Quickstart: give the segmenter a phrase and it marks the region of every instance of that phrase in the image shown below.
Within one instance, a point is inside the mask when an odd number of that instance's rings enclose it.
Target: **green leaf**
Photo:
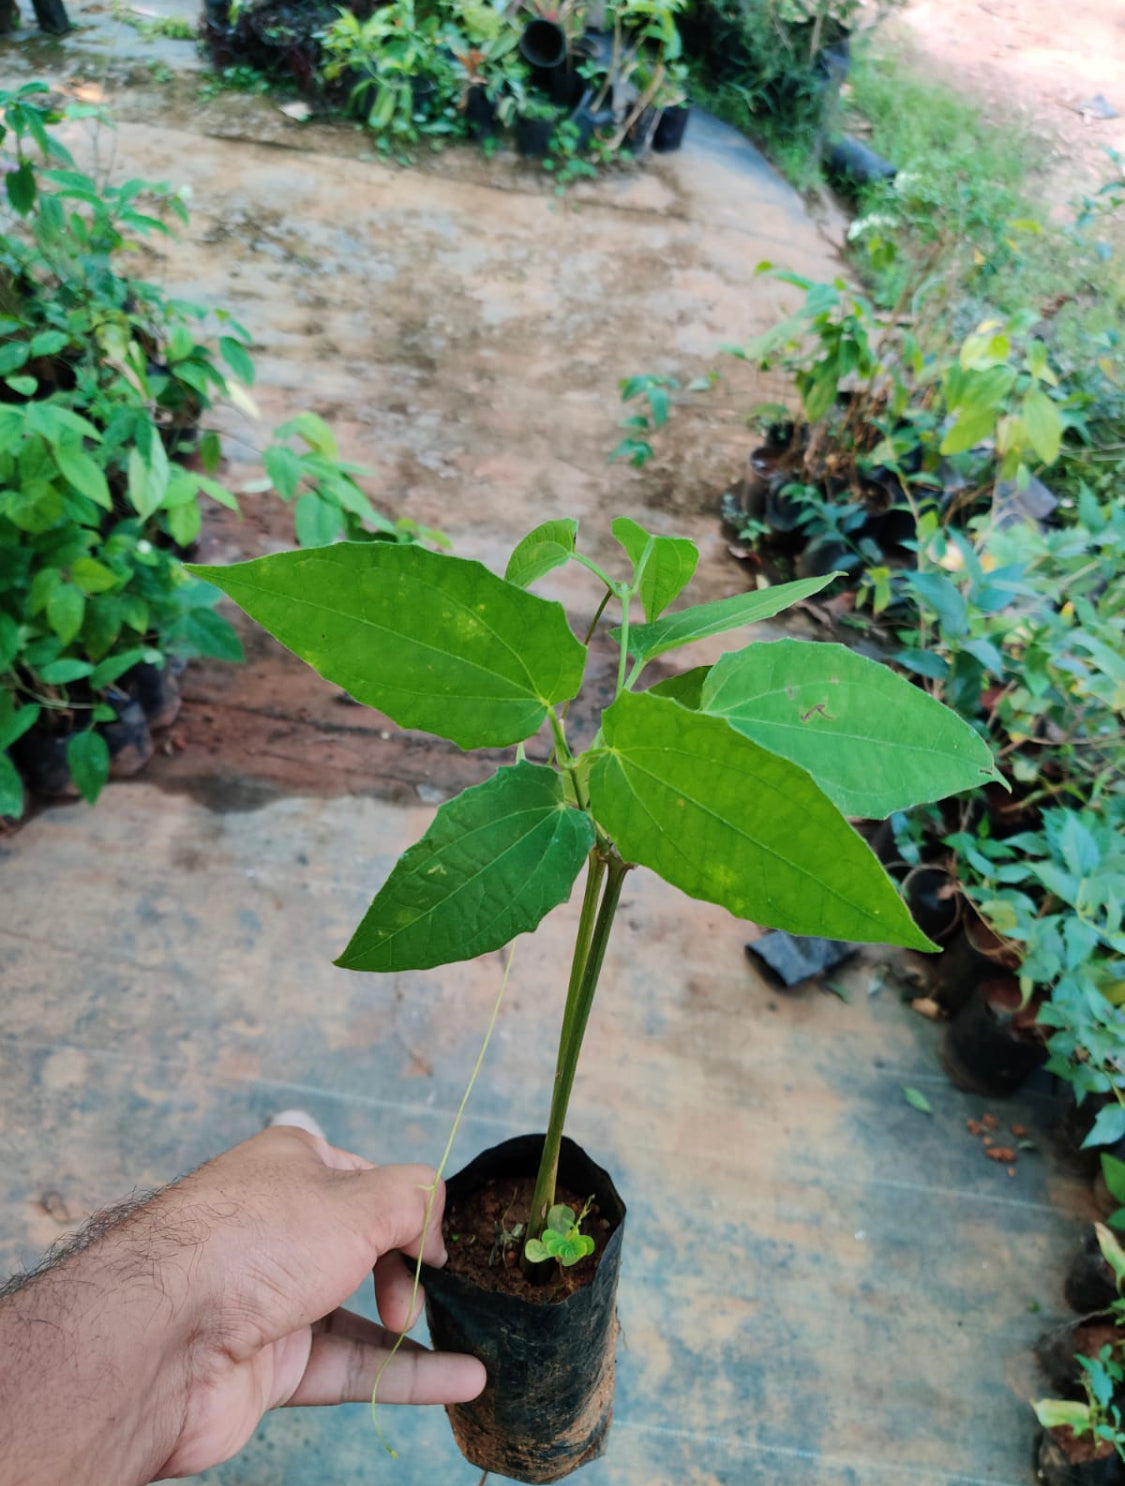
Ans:
[[[86,801],[91,804],[95,803],[108,777],[109,761],[109,751],[105,739],[92,728],[72,735],[67,744],[67,761],[73,781]]]
[[[903,1094],[907,1103],[916,1110],[927,1115],[932,1115],[933,1111],[932,1106],[926,1097],[918,1090],[912,1087],[903,1086]]]
[[[541,1263],[549,1260],[552,1256],[542,1241],[538,1239],[528,1239],[525,1244],[524,1251],[526,1257],[530,1263]]]
[[[1095,1232],[1101,1254],[1113,1272],[1120,1288],[1125,1280],[1125,1253],[1116,1237],[1105,1224],[1095,1223]]]
[[[1114,1145],[1125,1136],[1125,1108],[1115,1103],[1104,1107],[1099,1111],[1093,1124],[1082,1144],[1083,1149],[1104,1145]]]
[[[1090,1427],[1090,1405],[1076,1401],[1060,1400],[1041,1400],[1033,1405],[1039,1424],[1048,1429],[1065,1427],[1077,1431],[1082,1431]]]
[[[966,451],[993,433],[998,418],[994,410],[972,407],[960,410],[956,420],[943,437],[940,448],[941,455],[950,455]]]
[[[612,533],[627,553],[636,571],[647,551],[648,555],[642,572],[639,593],[646,620],[654,622],[691,580],[698,562],[698,550],[693,542],[685,538],[651,535],[630,518],[618,518],[612,524]]]
[[[564,1235],[575,1225],[576,1217],[574,1210],[567,1204],[557,1204],[551,1207],[547,1215],[546,1226],[556,1232]]]
[[[221,336],[218,342],[219,350],[224,360],[239,379],[248,385],[252,385],[255,379],[255,372],[252,359],[245,347],[240,341],[228,336]]]
[[[263,458],[265,469],[277,492],[285,500],[292,500],[296,495],[303,477],[303,470],[300,457],[291,449],[283,444],[274,444],[266,448]]]
[[[999,777],[989,745],[959,716],[887,667],[837,644],[784,640],[752,645],[719,658],[703,686],[701,709],[726,719],[734,729],[810,772],[822,790],[845,814],[872,819],[982,785]]]
[[[1041,388],[1033,387],[1024,397],[1021,416],[1027,438],[1038,457],[1047,465],[1053,464],[1060,452],[1062,424],[1058,406]]]
[[[689,711],[671,700],[624,692],[603,715],[605,750],[596,756],[590,772],[590,798],[597,821],[615,841],[624,859],[647,866],[689,895],[719,904],[738,916],[794,933],[932,949],[932,943],[916,928],[883,867],[806,772],[733,731],[724,720]]]
[[[91,456],[77,447],[60,444],[53,451],[56,465],[66,480],[78,491],[106,510],[112,510],[113,502],[103,470]]]
[[[166,516],[169,534],[179,547],[186,548],[198,537],[202,527],[202,516],[198,502],[193,494],[191,498],[167,509]]]
[[[30,347],[25,341],[12,341],[0,347],[0,376],[7,376],[16,371],[26,363],[30,354]]]
[[[182,619],[182,633],[186,644],[200,655],[234,663],[244,661],[244,653],[240,639],[230,622],[210,608],[192,608]]]
[[[324,500],[319,494],[310,491],[300,497],[295,508],[294,522],[297,541],[302,547],[319,548],[327,546],[338,536],[344,525],[344,518],[339,506]]]
[[[1120,1203],[1125,1203],[1125,1162],[1107,1152],[1103,1152],[1101,1156],[1101,1170],[1108,1190],[1115,1200]]]
[[[21,396],[29,398],[33,396],[39,385],[37,379],[32,376],[18,375],[20,376],[9,376],[4,379],[7,386]]]
[[[401,726],[427,730],[467,748],[507,746],[537,732],[550,705],[571,698],[580,686],[586,650],[572,634],[562,607],[509,585],[477,562],[434,553],[414,544],[340,543],[331,547],[274,555],[226,567],[191,569],[223,590],[278,639],[359,702],[382,709]]]
[[[90,675],[93,669],[91,663],[76,658],[65,657],[49,662],[39,668],[38,673],[42,681],[49,685],[66,685],[76,680],[82,679]]]
[[[651,623],[632,627],[629,634],[630,655],[646,663],[657,656],[682,645],[766,619],[820,591],[840,575],[832,574],[773,586],[682,610]],[[620,630],[616,629],[610,634],[613,640],[620,641]]]
[[[24,805],[24,793],[21,778],[14,765],[6,753],[0,751],[0,818],[18,819],[22,816]]]
[[[49,624],[63,644],[67,645],[74,639],[81,627],[85,612],[85,597],[75,586],[64,583],[56,586],[48,597],[46,609]]]
[[[531,931],[550,910],[566,900],[596,837],[590,816],[567,806],[561,777],[551,768],[523,762],[501,768],[494,777],[442,805],[424,836],[399,859],[337,964],[346,969],[385,972],[425,968],[471,958],[503,946],[518,934]]]
[[[942,573],[930,572],[914,572],[907,574],[908,581],[929,607],[935,611],[944,635],[955,638],[965,634],[968,628],[968,611],[965,599],[953,582]]]
[[[666,678],[648,689],[646,694],[669,698],[690,710],[702,710],[702,692],[711,668],[706,666],[701,666]]]
[[[12,208],[21,216],[27,216],[36,200],[37,190],[35,171],[30,162],[26,160],[16,170],[8,172],[5,177],[6,192]]]
[[[167,458],[161,442],[158,438],[153,438],[150,461],[146,461],[135,446],[130,451],[128,461],[128,499],[141,518],[149,517],[160,507],[167,489],[170,474]]]
[[[31,704],[15,707],[8,694],[0,692],[0,752],[7,750],[33,726],[38,719],[42,708],[37,704]]]
[[[338,452],[337,442],[331,430],[322,418],[310,411],[305,410],[275,430],[275,437],[279,440],[294,436],[300,437],[313,452],[335,459]]]
[[[566,562],[575,550],[578,522],[573,519],[559,519],[542,523],[520,541],[510,556],[505,572],[505,580],[521,588],[525,589],[548,572]]]
[[[75,559],[69,570],[71,580],[80,591],[87,595],[105,592],[118,586],[123,580],[102,563],[87,555]]]

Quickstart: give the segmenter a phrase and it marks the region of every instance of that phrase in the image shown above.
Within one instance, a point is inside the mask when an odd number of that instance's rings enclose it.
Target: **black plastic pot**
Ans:
[[[436,86],[432,79],[412,77],[410,83],[414,113],[425,112],[432,102],[436,94]]]
[[[31,0],[39,29],[48,35],[59,36],[66,34],[72,27],[63,0]]]
[[[593,110],[595,95],[592,91],[586,91],[570,119],[577,129],[576,150],[580,152],[586,149],[597,129],[611,126],[615,120],[612,109]]]
[[[657,112],[652,106],[644,109],[628,131],[622,143],[622,148],[629,153],[638,154],[642,153],[651,147],[657,119]]]
[[[861,185],[893,180],[897,174],[897,168],[861,141],[849,136],[830,144],[825,162],[826,170],[829,176],[851,185]]]
[[[940,942],[951,936],[960,921],[962,900],[958,893],[948,891],[955,885],[950,873],[940,866],[921,865],[910,870],[903,879],[902,888],[907,904],[916,923],[931,939]]]
[[[122,677],[121,686],[140,706],[151,729],[169,727],[178,717],[182,702],[178,678],[178,669],[170,659],[161,667],[145,662],[134,667]]]
[[[488,1371],[488,1384],[478,1399],[446,1408],[462,1454],[478,1469],[530,1483],[555,1482],[604,1452],[612,1411],[615,1347],[617,1332],[616,1299],[626,1209],[608,1174],[571,1140],[563,1139],[559,1168],[559,1184],[576,1193],[590,1194],[613,1229],[591,1283],[556,1303],[528,1300],[521,1296],[484,1291],[466,1277],[424,1266],[427,1319],[434,1347],[478,1356]],[[493,1178],[535,1177],[543,1145],[541,1134],[512,1139],[483,1153],[447,1183],[446,1211]]]
[[[37,725],[32,728],[12,745],[11,754],[31,793],[50,799],[77,798],[78,792],[72,781],[66,755],[68,735],[49,733]]]
[[[1048,1059],[1046,1045],[1020,1023],[1018,983],[1011,976],[983,982],[946,1029],[942,1047],[942,1061],[952,1082],[959,1088],[997,1097],[1011,1096]]]
[[[1072,1461],[1054,1431],[1045,1431],[1039,1440],[1036,1453],[1036,1477],[1046,1486],[1120,1486],[1125,1480],[1125,1468],[1115,1451],[1098,1459]]]
[[[516,119],[514,125],[514,133],[518,150],[521,155],[528,158],[544,158],[549,151],[556,124],[556,119],[532,118],[520,115]]]
[[[857,564],[856,555],[848,545],[836,538],[828,536],[809,542],[801,551],[795,565],[797,577],[803,578],[824,576],[835,571],[846,571]]]
[[[1106,1309],[1117,1297],[1117,1288],[1114,1273],[1101,1252],[1095,1232],[1091,1230],[1080,1249],[1075,1253],[1068,1270],[1064,1285],[1064,1293],[1068,1304],[1083,1316]]]
[[[970,909],[963,914],[960,929],[951,936],[937,964],[932,994],[949,1016],[955,1016],[974,996],[980,984],[1016,967],[1016,962],[1004,953],[995,937]]]
[[[690,108],[687,104],[663,108],[653,137],[652,146],[655,152],[665,153],[677,151],[681,148],[690,116]]]
[[[105,738],[110,754],[110,776],[114,778],[130,777],[140,771],[152,757],[154,748],[145,713],[138,701],[124,692],[114,689],[108,693],[107,700],[117,714],[115,720],[100,725],[99,729]]]
[[[807,508],[801,501],[785,492],[785,487],[791,482],[783,478],[776,478],[770,481],[765,504],[766,520],[774,531],[787,534],[798,531],[802,516]]]
[[[535,72],[549,72],[564,65],[567,57],[567,44],[565,32],[561,26],[544,18],[537,18],[530,21],[522,33],[519,44],[520,54]]]
[[[1047,1384],[1048,1396],[1064,1399],[1080,1399],[1084,1396],[1082,1367],[1076,1360],[1078,1356],[1095,1357],[1107,1343],[1117,1350],[1122,1335],[1112,1321],[1103,1315],[1090,1317],[1054,1328],[1040,1336],[1034,1347],[1036,1360]]]
[[[488,98],[485,87],[477,85],[468,90],[465,103],[465,117],[468,133],[474,138],[482,140],[492,138],[496,127],[496,107],[494,102]]]

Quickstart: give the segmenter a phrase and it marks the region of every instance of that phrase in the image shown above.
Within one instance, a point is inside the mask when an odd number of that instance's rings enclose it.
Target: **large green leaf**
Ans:
[[[718,903],[740,917],[795,933],[930,949],[934,947],[914,923],[878,860],[805,771],[735,732],[724,720],[688,710],[672,700],[624,692],[603,716],[605,750],[595,759],[590,772],[590,799],[595,816],[627,860],[645,865],[690,896]]]
[[[827,587],[839,574],[832,574],[769,587],[686,609],[666,616],[654,623],[635,626],[629,632],[629,651],[632,656],[645,662],[679,646],[769,618]],[[614,629],[611,639],[619,640],[621,631]]]
[[[654,621],[690,582],[698,562],[698,550],[693,542],[685,538],[652,535],[630,518],[617,518],[612,524],[612,534],[625,550],[636,569],[648,552],[642,573],[639,592],[646,621]]]
[[[702,690],[711,668],[706,666],[700,666],[668,677],[647,689],[647,694],[669,698],[692,710],[700,710],[702,703]]]
[[[571,518],[546,521],[537,527],[519,542],[510,556],[505,573],[505,580],[521,588],[526,588],[550,571],[566,562],[575,551],[578,522]]]
[[[550,705],[572,697],[581,683],[585,649],[572,634],[561,606],[522,591],[475,562],[434,553],[417,545],[350,543],[274,555],[226,567],[191,569],[223,590],[279,640],[358,701],[385,711],[402,726],[427,730],[466,748],[506,746],[536,733]]]
[[[569,897],[573,882],[596,839],[591,817],[567,805],[560,776],[550,768],[523,762],[500,769],[494,777],[441,806],[425,835],[402,855],[337,964],[352,970],[384,972],[425,968],[474,957],[502,946],[518,934],[532,930],[549,911]]]
[[[24,806],[24,794],[22,781],[14,765],[6,753],[0,751],[0,818],[18,818],[22,815]]]
[[[703,686],[701,706],[708,713],[723,717],[739,732],[808,771],[832,801],[848,815],[879,819],[909,806],[971,789],[999,777],[988,744],[952,711],[886,667],[838,645],[789,639],[752,645],[720,658]]]

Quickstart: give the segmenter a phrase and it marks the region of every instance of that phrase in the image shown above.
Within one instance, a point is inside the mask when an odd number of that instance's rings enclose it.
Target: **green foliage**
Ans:
[[[188,221],[184,201],[167,187],[132,179],[119,187],[78,170],[55,130],[63,118],[45,104],[42,83],[0,93],[0,151],[14,167],[6,176],[12,215],[0,240],[0,626],[0,695],[9,709],[34,702],[38,727],[72,737],[68,746],[73,775],[86,799],[94,799],[106,775],[105,741],[91,724],[109,720],[107,693],[138,663],[163,664],[167,655],[241,660],[241,645],[231,625],[213,610],[220,593],[187,573],[179,554],[200,536],[205,502],[238,511],[237,499],[216,477],[222,450],[216,434],[199,432],[199,423],[217,401],[249,402],[240,384],[254,381],[248,332],[227,314],[172,298],[123,267],[140,240],[169,233],[169,220]],[[331,433],[308,412],[277,432],[304,441],[300,454],[277,442],[266,452],[267,469],[283,497],[297,497],[297,537],[404,540],[431,535],[379,516],[355,482],[356,468],[339,462]],[[17,799],[7,741],[0,746],[4,811]],[[198,444],[200,470],[180,462]]]
[[[1114,1399],[1125,1378],[1125,1371],[1113,1347],[1106,1343],[1094,1359],[1079,1355],[1075,1360],[1080,1364],[1085,1401],[1043,1400],[1033,1406],[1039,1423],[1046,1429],[1068,1429],[1077,1439],[1089,1434],[1096,1443],[1110,1443],[1120,1458],[1125,1461],[1125,1429],[1120,1410]]]
[[[854,816],[879,820],[909,805],[940,798],[964,788],[967,768],[977,767],[977,787],[999,777],[989,745],[946,708],[886,667],[838,645],[822,644],[796,668],[798,640],[781,640],[722,657],[702,685],[701,710],[726,718],[734,729],[807,770],[839,809]],[[840,748],[841,741],[862,738],[867,746],[863,754]],[[873,759],[885,760],[876,770],[870,767]]]
[[[591,808],[626,860],[647,866],[690,896],[721,904],[740,917],[803,934],[931,948],[929,940],[916,929],[887,876],[863,842],[804,771],[739,734],[722,719],[687,710],[672,700],[623,692],[602,717],[605,748],[592,764],[589,780]],[[763,803],[753,812],[747,810],[747,794]]]
[[[590,817],[569,807],[560,775],[551,769],[524,761],[502,768],[487,782],[470,788],[440,808],[430,829],[399,860],[337,964],[347,969],[373,971],[420,969],[467,959],[501,947],[518,934],[533,930],[548,912],[566,899],[596,839]]]
[[[670,407],[670,394],[680,388],[676,378],[655,374],[648,374],[623,379],[619,384],[622,402],[627,403],[643,397],[649,411],[631,414],[618,425],[629,431],[610,456],[610,461],[625,459],[635,468],[642,468],[654,453],[650,437],[667,423]]]
[[[591,1205],[591,1198],[577,1217],[572,1208],[564,1204],[556,1204],[550,1208],[545,1228],[540,1239],[527,1239],[524,1248],[526,1258],[532,1263],[541,1263],[553,1259],[564,1267],[570,1267],[594,1252],[596,1243],[592,1237],[581,1232],[581,1225]]]
[[[512,869],[493,858],[520,843],[520,872],[537,907],[525,911],[508,875],[500,896],[520,922],[541,913],[569,884],[583,835],[559,834],[566,814],[586,811],[627,860],[646,863],[687,891],[795,931],[894,940],[926,947],[875,859],[805,772],[742,736],[722,718],[695,713],[668,699],[632,692],[624,680],[594,748],[572,760],[555,709],[578,691],[585,656],[558,605],[536,598],[474,563],[405,546],[348,544],[193,572],[219,586],[293,650],[362,702],[382,708],[404,726],[424,727],[465,747],[496,747],[526,739],[549,717],[566,795],[551,794],[540,771],[517,769],[443,807],[432,833],[399,865],[346,956],[378,954],[391,963],[404,936],[448,957],[464,941],[463,894],[487,890]],[[649,658],[685,642],[772,614],[829,580],[815,580],[689,609],[630,631],[635,676]],[[659,542],[646,534],[642,552],[630,527],[629,542],[640,555],[632,582],[613,586],[623,603],[646,589],[645,570]],[[969,788],[980,778],[980,756],[944,760],[949,787]],[[874,772],[895,773],[898,755],[841,739],[867,759]],[[795,684],[819,647],[797,645],[791,662]],[[541,894],[535,875],[536,857],[552,886]],[[565,857],[565,872],[554,873],[554,854]],[[495,930],[499,943],[513,931],[510,923]],[[921,726],[932,743],[928,712]],[[959,723],[949,717],[953,744]]]
[[[517,762],[441,807],[429,831],[399,860],[338,963],[350,968],[389,971],[426,967],[486,952],[531,929],[567,896],[584,858],[588,876],[564,1016],[550,1122],[527,1230],[526,1266],[554,1257],[574,1263],[589,1246],[572,1224],[551,1222],[559,1144],[579,1053],[626,872],[641,863],[690,894],[794,932],[933,947],[915,926],[877,858],[804,769],[738,732],[724,718],[691,708],[705,690],[696,671],[647,693],[632,690],[650,659],[696,638],[717,635],[777,612],[830,581],[821,578],[658,616],[689,580],[696,561],[690,544],[619,520],[612,528],[631,570],[626,580],[612,578],[576,548],[577,523],[560,519],[541,525],[518,545],[501,580],[478,563],[391,543],[348,543],[194,572],[219,586],[291,649],[358,700],[471,749],[520,743]],[[566,708],[581,686],[588,650],[575,639],[562,608],[522,588],[564,562],[577,562],[596,576],[605,590],[588,641],[609,599],[621,606],[617,687],[590,747],[575,756],[566,738]],[[894,798],[906,800],[916,775],[901,762],[925,735],[947,789],[970,788],[981,778],[982,756],[953,716],[899,705],[902,750],[870,747],[867,738],[838,735],[838,752],[858,755]],[[792,683],[801,687],[808,667],[821,679],[816,644],[794,645],[789,661]],[[547,721],[554,746],[547,764],[527,763],[522,747]],[[651,622],[631,629],[630,608],[640,598]],[[872,707],[887,705],[876,687]]]
[[[522,741],[536,732],[553,704],[570,698],[580,685],[584,651],[569,629],[562,606],[536,597],[495,576],[477,562],[435,554],[418,547],[345,543],[298,553],[283,553],[227,567],[191,569],[216,584],[289,648],[363,704],[381,708],[401,726],[422,728],[466,748],[497,747]]]

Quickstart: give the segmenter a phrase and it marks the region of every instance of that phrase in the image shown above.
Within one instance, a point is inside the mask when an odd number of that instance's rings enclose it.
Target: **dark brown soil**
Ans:
[[[1097,1439],[1090,1432],[1077,1437],[1069,1427],[1064,1426],[1048,1431],[1049,1438],[1070,1464],[1079,1464],[1108,1459],[1114,1454],[1114,1446],[1110,1441]]]
[[[609,1221],[601,1217],[596,1203],[592,1205],[581,1228],[595,1240],[595,1252],[571,1267],[553,1266],[546,1283],[532,1284],[525,1279],[519,1264],[523,1238],[504,1244],[502,1235],[520,1224],[526,1224],[534,1191],[534,1177],[493,1179],[466,1198],[451,1203],[444,1217],[443,1232],[449,1254],[448,1271],[468,1278],[482,1290],[515,1295],[539,1303],[557,1303],[591,1283],[612,1231]],[[579,1214],[587,1198],[558,1187],[555,1201],[570,1206]]]

